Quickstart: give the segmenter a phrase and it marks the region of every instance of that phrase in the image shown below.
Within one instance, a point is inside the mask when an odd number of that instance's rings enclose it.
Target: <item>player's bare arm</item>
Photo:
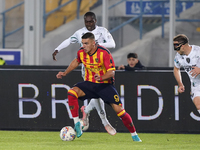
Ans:
[[[53,60],[57,61],[56,57],[55,56],[57,55],[58,51],[59,50],[55,50],[53,54],[52,53],[53,59]]]
[[[78,67],[80,63],[78,62],[76,58],[70,63],[70,64],[67,69],[63,72],[59,72],[56,76],[58,79],[62,79],[63,76],[65,76],[72,71]]]
[[[179,87],[178,90],[179,93],[183,93],[185,90],[185,88],[182,82],[182,77],[181,76],[180,69],[175,67],[174,68],[174,72],[173,70],[174,74],[174,75]]]
[[[200,73],[200,68],[199,68],[195,66],[196,67],[191,67],[193,68],[190,72],[190,73],[193,77],[197,77]]]
[[[99,82],[110,79],[110,78],[114,77],[115,73],[115,71],[114,70],[111,70],[107,71],[104,75],[100,76],[99,74],[95,74],[94,77],[95,80]]]

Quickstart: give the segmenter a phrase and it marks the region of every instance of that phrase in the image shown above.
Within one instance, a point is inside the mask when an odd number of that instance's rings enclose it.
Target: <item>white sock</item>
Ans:
[[[137,135],[136,131],[133,133],[131,133],[131,136],[133,136]]]
[[[74,126],[78,121],[79,123],[79,117],[75,117],[73,118],[74,122]]]
[[[84,109],[86,114],[89,114],[91,110],[92,111],[95,107],[93,104],[95,103],[95,99],[91,99],[89,103],[85,108],[86,109]],[[93,103],[93,101],[94,101],[94,102]]]
[[[199,113],[200,115],[200,110],[197,110]]]
[[[99,98],[100,99],[92,99],[92,100],[93,105],[97,111],[99,116],[101,120],[103,125],[105,126],[110,123],[108,121],[108,119],[107,121],[106,115],[104,101],[103,100]]]

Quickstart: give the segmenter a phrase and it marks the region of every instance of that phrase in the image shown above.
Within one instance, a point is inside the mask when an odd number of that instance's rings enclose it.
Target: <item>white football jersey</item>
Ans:
[[[174,63],[175,67],[179,68],[183,67],[185,71],[188,75],[190,79],[192,87],[196,87],[200,85],[200,76],[199,74],[196,78],[191,76],[190,71],[194,68],[191,68],[195,66],[199,68],[200,68],[200,47],[195,45],[191,45],[192,49],[189,55],[188,56],[186,55],[181,55],[178,53],[177,52],[175,56]]]
[[[60,44],[55,50],[58,50],[59,51],[73,43],[79,43],[81,48],[82,44],[82,41],[81,43],[82,39],[81,38],[85,33],[90,32],[94,34],[95,38],[95,40],[98,44],[103,46],[107,48],[115,48],[115,42],[112,36],[108,30],[106,28],[97,26],[96,27],[93,31],[86,30],[88,29],[85,27],[82,28],[78,30],[71,36]]]

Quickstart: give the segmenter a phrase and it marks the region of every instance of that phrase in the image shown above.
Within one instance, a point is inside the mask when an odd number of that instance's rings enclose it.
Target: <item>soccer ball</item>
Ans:
[[[61,140],[66,141],[73,141],[75,139],[76,135],[76,133],[74,129],[70,126],[67,126],[63,127],[60,131],[60,136]]]
[[[84,126],[83,121],[81,118],[80,121],[82,127],[82,131],[86,131],[89,127],[89,122],[87,126]]]

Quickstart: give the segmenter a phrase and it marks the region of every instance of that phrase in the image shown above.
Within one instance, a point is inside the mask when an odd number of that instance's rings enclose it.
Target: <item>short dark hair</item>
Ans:
[[[89,39],[87,38],[91,39],[95,39],[94,34],[90,32],[85,33],[82,37],[82,39]]]
[[[86,14],[85,12],[84,18],[88,17],[86,16],[91,16],[92,18],[96,20],[96,16],[95,13],[91,12],[87,12]]]
[[[135,53],[129,53],[127,56],[127,58],[132,58],[130,57],[137,58],[138,58],[138,55]]]
[[[183,34],[179,34],[173,38],[173,41],[178,41],[180,43],[185,43],[183,44],[189,43],[189,40],[187,36]]]

